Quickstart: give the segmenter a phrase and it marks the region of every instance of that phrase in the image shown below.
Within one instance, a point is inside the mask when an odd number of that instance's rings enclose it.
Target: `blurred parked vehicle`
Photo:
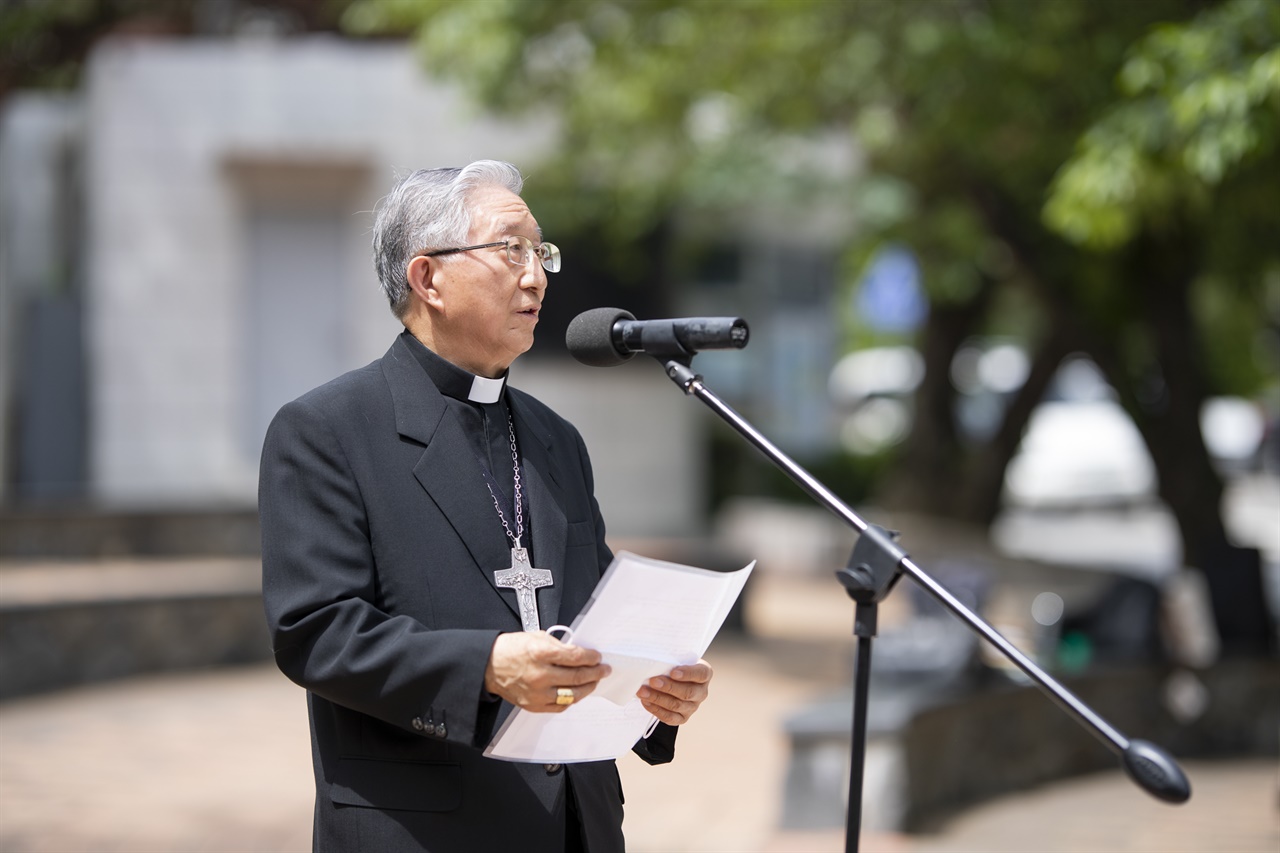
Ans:
[[[1063,362],[1042,402],[1032,411],[1018,450],[1006,470],[1004,500],[1010,506],[1035,509],[1136,505],[1154,501],[1157,489],[1156,469],[1142,436],[1096,365],[1086,357],[1076,356]],[[841,439],[844,447],[854,454],[873,454],[889,448],[907,436],[913,415],[912,396],[923,378],[924,364],[918,352],[907,345],[863,349],[842,357],[830,375],[830,394],[842,413]],[[957,392],[956,420],[963,435],[975,444],[986,441],[998,426],[1008,401],[1025,379],[1029,365],[1022,348],[1008,340],[973,341],[958,352],[950,375]],[[1268,434],[1266,414],[1257,403],[1238,397],[1217,397],[1206,402],[1200,421],[1208,453],[1225,477],[1264,467]]]
[[[1033,411],[1018,451],[1005,473],[1005,499],[1011,505],[1040,509],[1087,505],[1139,504],[1152,499],[1156,485],[1155,467],[1139,432],[1122,407],[1110,399],[1093,400],[1051,400],[1042,403]]]

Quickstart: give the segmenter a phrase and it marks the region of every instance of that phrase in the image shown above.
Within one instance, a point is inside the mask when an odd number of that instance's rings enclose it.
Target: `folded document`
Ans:
[[[733,572],[719,572],[642,557],[623,551],[618,553],[596,588],[590,601],[571,625],[565,642],[599,651],[613,671],[588,695],[560,713],[535,713],[517,709],[509,717],[483,753],[489,757],[515,761],[570,763],[618,758],[650,731],[656,719],[646,711],[635,693],[649,678],[700,660],[737,599],[755,563]]]

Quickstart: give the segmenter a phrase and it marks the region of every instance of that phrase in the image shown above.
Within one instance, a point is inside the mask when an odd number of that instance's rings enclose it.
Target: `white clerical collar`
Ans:
[[[471,388],[468,394],[468,400],[484,404],[495,403],[500,399],[505,383],[505,377],[497,379],[491,379],[477,375],[473,377]]]

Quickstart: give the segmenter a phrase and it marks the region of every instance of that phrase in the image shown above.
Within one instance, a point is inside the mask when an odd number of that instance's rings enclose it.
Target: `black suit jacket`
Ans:
[[[308,693],[317,797],[314,848],[344,851],[563,850],[567,772],[590,851],[621,850],[622,790],[613,761],[556,767],[489,760],[480,754],[511,706],[486,697],[482,676],[497,633],[521,630],[514,590],[496,588],[493,571],[510,566],[509,544],[461,427],[402,335],[382,359],[343,376],[283,407],[267,430],[258,495],[263,539],[263,593],[277,664]],[[554,585],[538,592],[543,625],[573,620],[611,559],[584,443],[574,427],[528,394],[507,388],[520,451],[535,567],[552,570]],[[671,760],[675,728],[663,726],[635,750],[650,763]]]

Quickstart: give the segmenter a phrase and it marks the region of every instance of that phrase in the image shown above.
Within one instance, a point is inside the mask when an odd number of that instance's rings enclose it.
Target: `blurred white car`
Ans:
[[[1005,472],[1005,499],[1008,504],[1030,508],[1109,504],[1137,504],[1153,498],[1157,484],[1154,464],[1137,428],[1121,406],[1109,399],[1045,401],[1033,411],[1018,451]]]
[[[1156,468],[1141,435],[1126,411],[1115,401],[1115,393],[1092,362],[1079,356],[1066,361],[1057,374],[1048,398],[1033,411],[1017,453],[1005,472],[1005,503],[1015,506],[1041,508],[1095,505],[1133,505],[1153,500],[1158,487]],[[1259,405],[1240,398],[1220,397],[1207,400],[1201,412],[1201,429],[1211,460],[1226,474],[1246,470],[1258,463],[1266,420]]]

